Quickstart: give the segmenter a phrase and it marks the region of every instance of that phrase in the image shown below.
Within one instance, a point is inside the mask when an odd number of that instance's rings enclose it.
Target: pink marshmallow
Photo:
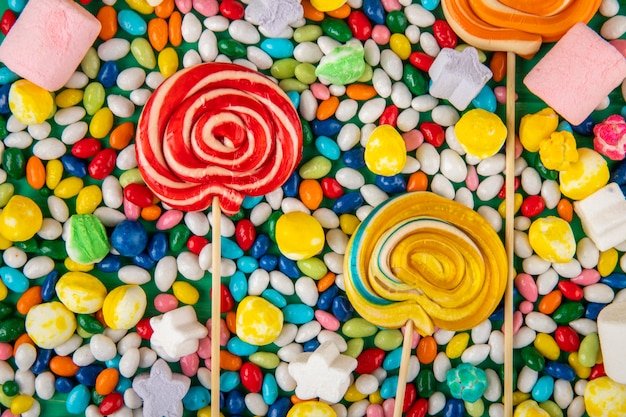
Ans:
[[[528,74],[523,81],[530,91],[540,98],[573,125],[579,125],[585,120],[610,92],[618,86],[626,76],[626,60],[619,51],[603,39],[585,24],[577,23],[562,38],[539,62]]]
[[[97,19],[78,4],[70,0],[30,0],[0,46],[0,60],[15,73],[49,91],[55,91],[64,86],[80,63],[100,32],[101,25]]]

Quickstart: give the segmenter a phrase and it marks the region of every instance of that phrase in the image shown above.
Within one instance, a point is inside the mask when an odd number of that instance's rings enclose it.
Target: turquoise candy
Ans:
[[[279,308],[284,308],[287,304],[287,300],[277,291],[273,289],[267,289],[262,292],[261,296],[269,302]]]
[[[291,57],[293,55],[294,47],[290,40],[281,38],[270,38],[263,41],[260,46],[262,50],[275,59],[279,59]]]
[[[481,90],[477,96],[472,100],[472,104],[477,108],[483,109],[492,113],[496,111],[497,103],[495,95],[493,91],[489,86],[485,85]]]
[[[253,345],[246,342],[242,340],[239,337],[235,336],[228,341],[227,346],[228,351],[240,357],[253,355],[258,350],[258,346]]]
[[[196,411],[210,404],[210,392],[205,388],[201,386],[191,386],[188,392],[182,400],[185,410]]]
[[[339,46],[322,58],[315,71],[315,75],[324,83],[343,85],[355,82],[362,76],[365,70],[364,51],[362,45],[358,42],[350,42],[344,46]]]
[[[288,323],[299,324],[303,324],[313,320],[314,316],[314,310],[310,306],[303,304],[299,304],[295,303],[287,306],[282,310],[284,315],[284,321]]]
[[[440,0],[421,0],[421,3],[424,8],[430,11],[431,11],[437,8],[440,2]]]
[[[393,398],[396,393],[398,382],[398,376],[394,375],[384,380],[381,386],[380,390],[380,394],[383,399]]]
[[[221,236],[221,247],[222,257],[228,259],[237,259],[243,256],[243,250],[234,242],[225,237]]]
[[[104,226],[100,220],[95,216],[91,214],[77,214],[70,217],[70,224],[69,231],[66,243],[66,250],[69,257],[74,261],[81,264],[91,264],[99,262],[109,253],[110,246]]]
[[[91,398],[89,389],[85,385],[79,384],[74,387],[70,392],[67,397],[66,402],[66,410],[71,414],[83,414],[88,406]]]
[[[118,19],[119,27],[121,28],[131,35],[137,36],[145,34],[147,30],[147,25],[144,19],[136,12],[132,10],[121,10],[118,14]]]
[[[399,369],[401,361],[402,350],[401,348],[397,348],[388,353],[384,360],[383,365],[383,369],[388,370]]]
[[[22,293],[29,288],[29,281],[21,271],[7,266],[2,266],[4,267],[0,267],[0,276],[4,284],[7,288],[13,292],[18,293]]]
[[[315,145],[317,149],[322,155],[328,159],[333,160],[338,160],[341,154],[341,151],[336,141],[331,139],[326,136],[319,136],[315,141]]]
[[[222,372],[220,376],[220,390],[223,392],[230,392],[238,386],[240,382],[240,378],[237,372],[228,371],[226,372]]]
[[[241,271],[237,271],[229,280],[229,289],[234,299],[238,302],[242,300],[247,294],[248,289],[247,280],[246,276]]]
[[[461,399],[468,402],[474,402],[480,399],[487,387],[487,379],[485,371],[468,363],[462,363],[456,368],[449,370],[446,376],[446,381],[451,394],[454,398]]]
[[[278,388],[276,380],[273,374],[267,373],[264,377],[262,387],[262,396],[266,404],[273,404],[277,400],[278,396]]]
[[[532,396],[534,400],[540,403],[548,400],[552,395],[554,388],[554,380],[550,375],[545,375],[539,378],[532,390]]]

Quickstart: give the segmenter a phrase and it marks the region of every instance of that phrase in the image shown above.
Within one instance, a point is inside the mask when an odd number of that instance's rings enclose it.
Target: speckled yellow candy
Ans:
[[[17,120],[25,124],[38,124],[43,122],[50,116],[54,106],[54,100],[49,92],[27,80],[18,80],[12,84],[9,93],[9,106],[12,113]]]
[[[0,235],[6,239],[13,242],[18,242],[25,241],[33,237],[40,229],[43,223],[43,216],[40,208],[34,201],[27,197],[15,195],[9,201],[0,214]]]
[[[75,315],[60,302],[55,301],[47,303],[40,304],[31,308],[27,314],[25,324],[26,332],[36,345],[42,348],[49,349],[53,349],[64,343],[73,335],[76,328],[76,320]]]
[[[516,408],[514,413],[514,417],[550,417],[549,413],[541,408],[539,406],[536,401],[530,400],[526,400],[519,404]]]
[[[71,311],[78,314],[89,314],[94,313],[102,308],[107,292],[105,287],[100,280],[92,275],[82,272],[68,272],[60,278],[55,287],[57,295],[62,303]]]
[[[310,258],[318,253],[323,249],[325,241],[325,235],[321,225],[313,216],[300,212],[291,212],[283,215],[279,218],[276,224],[276,240],[279,250],[285,257],[296,261]]]
[[[528,235],[530,244],[533,250],[543,259],[550,262],[565,263],[570,261],[575,254],[576,246],[576,242],[571,228],[568,222],[560,218],[553,216],[544,217],[536,220],[531,224]]]
[[[598,153],[591,149],[581,147],[578,151],[578,160],[570,164],[570,166],[559,174],[560,189],[563,195],[574,200],[580,200],[587,197],[607,184],[610,176],[606,160]]]
[[[256,346],[266,345],[273,342],[280,335],[283,325],[283,314],[281,310],[261,297],[253,296],[246,296],[239,304],[236,313],[236,328],[237,336],[243,341]]]
[[[626,385],[620,384],[605,376],[588,381],[586,385],[584,396],[586,411],[590,417],[621,417],[626,416]]]
[[[473,109],[464,114],[460,119],[455,126],[454,131],[458,141],[461,146],[468,154],[482,159],[490,157],[494,155],[501,149],[507,136],[507,131],[506,127],[500,118],[495,114],[482,109]]]
[[[129,329],[135,326],[142,318],[146,309],[147,303],[147,298],[143,289],[137,285],[125,285],[116,288],[109,293],[104,300],[102,310],[105,322],[110,327],[115,330]]]
[[[524,148],[531,152],[535,152],[539,150],[541,142],[549,138],[552,133],[555,132],[558,126],[558,115],[550,108],[545,108],[534,114],[530,114],[523,116],[520,122],[519,133],[520,142]]]
[[[287,415],[287,417],[336,417],[337,415],[335,411],[327,404],[321,402],[315,401],[303,401],[295,404],[290,410]]]
[[[398,131],[390,125],[381,125],[373,130],[366,144],[364,156],[365,162],[369,170],[378,175],[387,176],[392,176],[398,174],[404,169],[406,162],[406,146],[404,140]]]

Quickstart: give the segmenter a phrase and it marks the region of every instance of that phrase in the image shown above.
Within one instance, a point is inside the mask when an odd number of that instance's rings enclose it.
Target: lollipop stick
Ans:
[[[505,246],[508,262],[508,275],[504,307],[504,405],[505,417],[512,417],[513,371],[513,302],[514,256],[514,199],[515,130],[515,79],[516,55],[512,52],[507,52],[506,112],[506,125],[508,133],[506,145],[506,175],[505,190],[506,194],[505,213]]]
[[[221,210],[218,197],[213,197],[212,206],[212,288],[211,339],[211,417],[219,417],[220,413],[220,344],[221,290],[221,235],[220,224]]]
[[[413,338],[414,329],[412,320],[408,320],[406,324],[405,329],[403,344],[401,355],[401,361],[399,370],[398,381],[393,414],[393,417],[401,417],[404,401],[409,362]]]

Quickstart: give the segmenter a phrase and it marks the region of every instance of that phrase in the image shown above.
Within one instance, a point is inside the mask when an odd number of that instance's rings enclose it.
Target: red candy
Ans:
[[[523,202],[520,209],[523,216],[529,217],[533,217],[539,215],[543,211],[545,207],[545,203],[542,197],[538,195],[534,195],[526,198]]]
[[[445,139],[445,132],[441,126],[433,122],[425,122],[421,124],[419,129],[422,133],[425,141],[436,147],[440,146],[444,143]]]
[[[367,17],[363,12],[359,11],[352,11],[348,18],[348,25],[354,37],[362,41],[365,41],[370,38],[372,31],[372,27],[371,23]]]
[[[419,398],[413,405],[409,410],[406,415],[406,417],[425,417],[428,410],[428,401],[424,398]]]
[[[394,127],[396,126],[397,120],[399,113],[398,108],[394,105],[389,105],[383,112],[379,120],[379,125],[390,125]]]
[[[323,193],[326,198],[335,199],[340,197],[344,194],[343,189],[339,183],[335,179],[331,178],[325,178],[321,180],[321,185]]]
[[[205,238],[200,236],[196,236],[194,235],[189,238],[187,242],[187,247],[189,250],[197,255],[199,255],[202,249],[209,243],[208,239]]]
[[[227,286],[220,284],[220,292],[221,292],[220,296],[221,304],[220,302],[221,313],[226,313],[230,311],[234,308],[234,303],[235,305],[234,299]],[[211,299],[213,299],[212,290],[211,291]]]
[[[433,25],[433,34],[439,46],[443,48],[456,48],[458,40],[456,35],[447,22],[443,20],[437,20]]]
[[[423,52],[413,52],[409,57],[409,61],[412,65],[421,70],[427,73],[434,61],[434,58],[430,56]]]
[[[371,373],[382,365],[385,356],[385,352],[381,349],[377,348],[371,348],[363,351],[357,358],[357,366],[355,372],[362,374],[367,374]]]
[[[502,198],[503,200],[506,196],[506,189],[505,185],[503,185],[498,194],[498,198]],[[515,192],[519,187],[520,185],[520,181],[518,177],[515,177],[514,180],[514,188]]]
[[[124,196],[127,200],[140,207],[143,208],[150,206],[153,202],[153,195],[148,188],[141,184],[132,183],[127,185],[124,189]]]
[[[102,180],[109,175],[110,175],[115,167],[115,164],[117,155],[115,150],[110,148],[105,148],[96,154],[93,159],[90,163],[88,167],[88,172],[91,177],[97,180]]]
[[[154,331],[150,324],[150,318],[144,318],[137,323],[136,328],[137,333],[141,336],[142,339],[149,340],[151,337]]]
[[[99,409],[100,414],[106,416],[112,414],[121,408],[124,403],[123,397],[121,393],[117,392],[113,392],[113,393],[106,395],[100,404]]]
[[[580,301],[583,297],[583,291],[581,287],[569,281],[561,281],[558,283],[558,287],[564,297],[574,301]]]
[[[415,385],[410,383],[406,385],[405,391],[405,395],[403,403],[402,411],[407,412],[417,397],[417,390]]]
[[[237,1],[233,0],[225,0],[220,5],[220,11],[223,16],[228,18],[232,20],[238,20],[243,18],[245,10],[243,5]]]
[[[5,35],[7,34],[17,19],[16,15],[12,10],[8,9],[3,13],[1,20],[0,18],[0,31]]]
[[[84,159],[89,158],[97,154],[101,149],[101,142],[94,138],[84,138],[75,143],[72,147],[71,152],[75,157]]]
[[[262,74],[234,64],[207,63],[184,69],[166,79],[153,93],[145,105],[137,126],[136,143],[136,156],[139,170],[146,184],[159,199],[171,207],[185,211],[202,211],[211,205],[214,197],[218,198],[221,209],[229,216],[238,211],[245,196],[260,196],[272,191],[283,184],[296,168],[301,158],[302,142],[302,131],[299,117],[288,96],[272,81]]]
[[[237,224],[235,230],[235,238],[237,243],[242,250],[245,251],[249,250],[252,246],[256,238],[256,230],[253,224],[250,220],[246,219],[241,219]]]
[[[571,327],[567,326],[559,326],[555,332],[555,340],[560,349],[566,352],[574,352],[578,351],[580,344],[580,340],[578,335]]]
[[[263,379],[263,375],[260,368],[252,362],[247,362],[242,365],[240,371],[240,375],[241,381],[243,386],[251,392],[255,393],[260,391],[262,387]]]
[[[605,368],[603,363],[601,363],[593,366],[590,373],[589,380],[591,380],[602,377],[602,376],[606,376]]]

